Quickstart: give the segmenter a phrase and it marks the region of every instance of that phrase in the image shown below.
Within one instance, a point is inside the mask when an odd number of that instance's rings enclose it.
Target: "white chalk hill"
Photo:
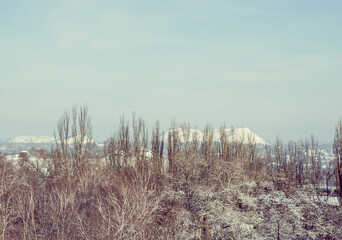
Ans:
[[[12,138],[8,140],[8,143],[21,144],[31,144],[29,143],[38,144],[46,144],[55,142],[54,137],[46,136],[18,136],[13,138]]]
[[[270,144],[249,129],[247,128],[225,128],[227,129],[223,129],[226,133],[227,138],[229,142],[242,142],[243,144],[247,144],[251,142],[257,144],[263,145],[267,145]],[[203,139],[204,133],[201,131],[197,129],[193,129],[183,130],[182,128],[178,128],[176,129],[172,129],[163,134],[164,142],[168,142],[168,135],[170,131],[171,135],[173,131],[176,131],[178,135],[181,142],[192,141],[196,138],[200,143]],[[220,142],[221,130],[222,129],[213,129],[213,141],[218,142]]]
[[[50,136],[18,136],[13,138],[12,138],[7,141],[8,143],[17,144],[54,144],[55,142],[55,138]],[[73,144],[73,137],[69,137],[68,140],[68,144]],[[88,142],[89,138],[85,138],[84,143]],[[60,142],[58,138],[57,137],[57,141]]]

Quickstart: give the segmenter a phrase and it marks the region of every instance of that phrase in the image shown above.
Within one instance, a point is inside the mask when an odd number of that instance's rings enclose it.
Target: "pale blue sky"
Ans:
[[[104,140],[116,131],[121,114],[130,116],[133,111],[144,118],[150,129],[157,118],[164,129],[169,128],[171,120],[186,122],[203,129],[207,122],[218,128],[225,122],[227,126],[248,127],[262,137],[271,141],[279,135],[285,139],[304,138],[314,134],[323,142],[333,139],[335,125],[342,115],[342,1],[295,0],[279,1],[214,1],[190,0],[150,1],[64,0],[56,1],[36,0],[0,1],[0,139],[21,135],[51,135],[61,113],[75,104],[87,102],[92,119],[95,139]]]

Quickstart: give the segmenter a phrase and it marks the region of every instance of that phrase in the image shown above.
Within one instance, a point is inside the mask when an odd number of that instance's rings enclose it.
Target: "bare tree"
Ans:
[[[163,158],[164,144],[164,140],[161,136],[164,134],[160,135],[160,126],[159,121],[157,121],[152,131],[152,140],[151,138],[152,146],[153,162],[155,165],[158,171],[162,171],[163,169]]]
[[[70,116],[69,114],[66,110],[62,115],[58,122],[57,126],[58,130],[58,134],[60,143],[60,145],[62,152],[64,158],[67,158],[68,154],[68,147],[69,129]]]
[[[205,159],[210,163],[213,156],[214,150],[214,143],[213,139],[214,131],[212,127],[209,124],[205,127],[202,141],[202,153]]]
[[[81,159],[85,157],[90,146],[92,142],[92,139],[93,135],[92,130],[91,119],[88,113],[88,109],[87,105],[80,106],[82,107],[74,106],[72,109],[72,133],[74,149],[74,157],[76,161],[81,161]]]
[[[228,137],[227,131],[225,125],[220,129],[220,156],[222,160],[228,161],[230,152],[229,146]]]
[[[128,159],[129,159],[131,155],[131,150],[130,131],[129,120],[125,121],[125,116],[122,116],[120,119],[120,125],[117,134],[118,141],[119,147],[118,152],[120,157],[119,161],[123,161],[122,162],[125,167],[128,163]],[[120,163],[121,166],[121,162]]]
[[[59,174],[63,171],[67,171],[69,169],[70,165],[68,161],[68,149],[69,129],[70,117],[69,112],[65,110],[63,114],[61,116],[57,123],[57,125],[58,137],[54,131],[54,136],[57,150],[56,155],[53,162],[54,162],[54,167],[55,172]]]
[[[311,138],[310,157],[311,161],[309,162],[311,163],[310,176],[311,184],[313,184],[315,186],[319,183],[321,175],[321,155],[319,151],[318,150],[318,140],[312,134]]]
[[[342,120],[340,120],[337,125],[336,130],[333,148],[334,153],[335,157],[335,170],[336,188],[340,206],[342,206]]]
[[[111,136],[105,145],[104,152],[106,159],[109,160],[110,163],[113,169],[119,169],[120,167],[120,158],[118,148],[119,150],[118,142],[115,137],[116,136]]]
[[[170,130],[168,133],[168,144],[167,148],[168,156],[168,168],[169,172],[173,172],[175,167],[175,160],[178,156],[180,153],[180,145],[179,132],[177,128],[177,125],[175,121],[172,121]]]
[[[59,172],[62,169],[67,171],[72,172],[79,169],[83,164],[86,158],[92,143],[92,130],[91,119],[88,113],[88,108],[86,104],[80,107],[76,105],[72,108],[71,121],[71,135],[73,142],[73,148],[69,151],[69,143],[70,119],[70,115],[68,111],[64,111],[57,123],[57,135],[55,132],[54,135],[57,150],[54,159],[55,171]],[[72,159],[69,157],[71,152]]]

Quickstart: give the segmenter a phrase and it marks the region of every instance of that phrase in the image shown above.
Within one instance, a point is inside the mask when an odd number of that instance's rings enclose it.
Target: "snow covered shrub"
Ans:
[[[266,237],[281,239],[324,239],[330,236],[332,240],[334,235],[330,228],[333,225],[324,220],[324,213],[326,209],[322,209],[314,200],[314,195],[308,195],[306,191],[297,189],[297,190],[294,194],[288,195],[281,191],[274,191],[266,194],[262,194],[258,197],[259,201],[259,207],[262,218],[261,222],[258,226],[258,232],[262,234]]]

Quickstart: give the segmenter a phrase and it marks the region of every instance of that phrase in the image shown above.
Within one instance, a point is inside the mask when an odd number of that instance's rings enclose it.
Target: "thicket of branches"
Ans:
[[[22,159],[18,165],[8,162],[0,153],[0,229],[1,239],[248,239],[338,239],[342,237],[341,227],[340,209],[329,205],[319,199],[315,187],[326,178],[320,164],[320,156],[315,138],[297,143],[282,144],[279,139],[274,146],[266,146],[265,150],[256,145],[251,136],[247,144],[242,141],[232,141],[224,127],[220,131],[220,142],[214,142],[214,130],[208,125],[204,130],[204,134],[202,139],[192,132],[189,124],[177,125],[174,121],[167,136],[161,133],[158,121],[154,126],[149,137],[144,121],[133,114],[131,122],[122,117],[117,131],[110,137],[101,151],[91,142],[92,132],[87,107],[73,108],[71,116],[67,113],[63,114],[57,124],[56,148],[49,152],[42,150],[31,150],[31,156],[35,156],[37,160]],[[70,132],[71,128],[72,144],[68,143]]]

